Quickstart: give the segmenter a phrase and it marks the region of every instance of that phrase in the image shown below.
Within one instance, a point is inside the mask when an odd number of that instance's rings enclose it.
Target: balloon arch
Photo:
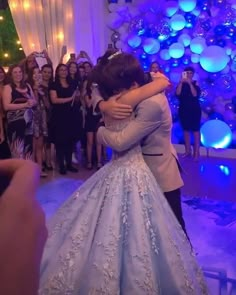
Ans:
[[[150,0],[108,0],[109,13],[107,17],[107,26],[112,30],[111,39],[116,47],[135,54],[139,59],[144,69],[148,71],[150,65],[153,61],[157,61],[174,85],[172,92],[168,93],[168,97],[173,117],[173,142],[180,143],[184,140],[178,119],[178,101],[174,94],[175,87],[179,80],[184,67],[191,64],[195,69],[195,78],[199,83],[202,90],[200,100],[202,108],[202,123],[215,119],[223,121],[228,125],[232,134],[231,148],[236,148],[236,4],[235,0],[180,0],[176,1]]]

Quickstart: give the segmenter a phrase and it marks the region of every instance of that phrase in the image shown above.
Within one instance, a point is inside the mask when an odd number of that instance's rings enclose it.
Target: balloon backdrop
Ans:
[[[233,133],[231,147],[236,147],[236,22],[236,6],[234,0],[170,0],[166,1],[162,0],[108,0],[108,7],[107,26],[112,30],[111,40],[116,47],[132,53],[139,59],[144,69],[148,72],[151,62],[157,61],[165,74],[169,77],[173,84],[172,90],[167,93],[172,113],[173,121],[175,125],[173,138],[177,141],[182,142],[184,138],[179,130],[178,113],[178,101],[174,94],[175,89],[184,68],[190,65],[195,68],[195,77],[202,91],[200,101],[202,108],[202,124],[216,122],[214,127],[221,128],[223,123]]]

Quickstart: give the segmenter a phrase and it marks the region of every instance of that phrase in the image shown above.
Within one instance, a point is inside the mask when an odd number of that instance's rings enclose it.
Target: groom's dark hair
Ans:
[[[126,53],[117,53],[109,59],[109,62],[103,67],[101,79],[102,81],[101,86],[102,88],[102,84],[105,84],[107,89],[114,94],[119,92],[125,89],[130,89],[135,82],[140,85],[144,85],[145,79],[144,72],[139,62],[133,55]]]

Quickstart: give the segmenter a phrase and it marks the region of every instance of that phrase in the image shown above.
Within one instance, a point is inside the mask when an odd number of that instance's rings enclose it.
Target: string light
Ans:
[[[21,51],[24,49],[21,47],[18,49]]]
[[[16,43],[17,43],[18,45],[22,43],[18,40]]]
[[[63,32],[60,32],[57,37],[60,41],[63,41],[64,40],[64,36]]]
[[[8,52],[7,54],[6,52],[4,55],[5,58],[8,58],[9,56]]]
[[[27,3],[26,0],[23,4],[24,9],[27,10],[30,8],[30,4],[27,0]]]
[[[3,21],[4,19],[4,17],[2,16],[0,16],[0,21]]]

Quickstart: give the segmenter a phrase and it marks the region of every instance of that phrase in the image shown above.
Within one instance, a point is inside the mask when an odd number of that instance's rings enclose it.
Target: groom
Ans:
[[[181,207],[181,192],[180,188],[184,185],[180,174],[179,165],[176,152],[171,142],[172,117],[168,102],[164,93],[160,93],[141,102],[137,107],[135,111],[135,117],[124,130],[115,132],[102,127],[98,128],[98,139],[102,144],[110,147],[116,151],[123,151],[140,142],[141,142],[143,157],[155,177],[163,192],[169,204],[186,234],[186,230]],[[132,111],[131,107],[119,103],[115,101],[105,101],[101,100],[101,96],[95,94],[93,98],[93,105],[100,109],[100,111],[106,113],[112,117],[118,119],[126,118]]]

